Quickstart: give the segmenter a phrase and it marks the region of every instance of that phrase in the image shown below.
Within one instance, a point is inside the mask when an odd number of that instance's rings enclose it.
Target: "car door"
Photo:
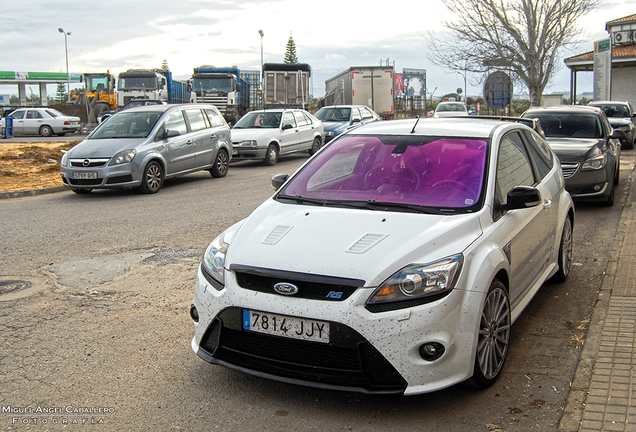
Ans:
[[[290,153],[296,150],[299,146],[300,138],[299,130],[297,127],[294,115],[292,111],[285,111],[283,114],[280,148],[280,154]]]
[[[202,109],[194,108],[184,110],[189,125],[191,138],[194,143],[194,167],[198,168],[210,165],[213,163],[215,145],[217,139],[211,127],[208,118],[205,114]]]
[[[183,110],[179,110],[171,112],[167,115],[163,126],[167,135],[164,154],[167,162],[166,174],[170,175],[193,169],[195,164],[194,140],[188,129],[184,115]]]
[[[26,113],[26,109],[20,109],[15,111],[7,116],[13,118],[13,133],[17,135],[24,135],[24,120]]]
[[[499,228],[506,236],[503,246],[507,252],[510,264],[510,299],[513,309],[528,292],[534,283],[547,267],[554,224],[550,222],[555,210],[551,202],[552,197],[546,182],[540,181],[519,132],[510,132],[502,138],[499,150],[496,176],[496,199],[499,203],[496,208],[506,204],[508,192],[517,186],[534,186],[540,190],[543,202],[539,205],[525,209],[511,210],[497,216],[496,211],[494,217]]]
[[[34,135],[39,133],[39,129],[43,122],[43,116],[38,110],[32,109],[28,109],[25,116],[23,126],[25,135]]]
[[[311,148],[313,141],[313,129],[310,119],[301,111],[294,111],[294,115],[299,133],[299,144],[297,150],[308,150]]]

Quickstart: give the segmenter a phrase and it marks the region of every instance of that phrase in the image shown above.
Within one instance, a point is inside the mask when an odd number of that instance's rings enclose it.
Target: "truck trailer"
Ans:
[[[325,105],[343,104],[348,105],[366,105],[385,119],[391,119],[394,115],[394,71],[392,66],[367,66],[365,67],[352,67],[325,81],[326,92]]]
[[[239,68],[235,67],[218,68],[213,66],[204,65],[194,69],[192,80],[192,102],[197,103],[209,103],[215,105],[223,115],[225,119],[228,123],[233,124],[250,109],[250,84],[241,74]]]
[[[135,69],[119,73],[117,87],[117,105],[122,106],[132,100],[139,99],[149,99],[160,100],[169,103],[189,103],[191,99],[189,83],[175,80],[172,78],[172,74],[169,70],[157,69]]]
[[[304,63],[292,64],[264,63],[263,67],[264,89],[263,88],[265,108],[287,107],[288,108],[300,108],[305,109],[309,102],[309,84],[311,73],[311,69],[309,65]]]

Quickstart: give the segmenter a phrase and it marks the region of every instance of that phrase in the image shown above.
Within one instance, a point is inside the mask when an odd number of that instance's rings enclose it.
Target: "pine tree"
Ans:
[[[169,70],[169,66],[166,58],[164,58],[161,64],[161,69],[164,70]]]
[[[299,63],[296,51],[296,46],[292,36],[290,35],[286,46],[286,50],[284,59],[284,63],[287,64],[295,64]]]

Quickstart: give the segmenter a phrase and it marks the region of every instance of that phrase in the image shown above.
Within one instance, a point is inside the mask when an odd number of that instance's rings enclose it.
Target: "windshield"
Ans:
[[[402,211],[427,211],[423,208],[451,213],[473,211],[479,207],[484,183],[488,144],[485,140],[477,139],[410,136],[359,136],[351,135],[340,138],[322,151],[277,195],[275,199],[303,203]]]
[[[118,90],[153,90],[157,89],[157,76],[145,76],[123,77],[120,75],[117,85]]]
[[[235,91],[233,83],[235,83],[233,79],[229,77],[225,78],[196,78],[196,76],[193,80],[193,91],[218,92],[222,92],[227,93]]]
[[[161,112],[120,112],[106,120],[95,132],[90,139],[132,138],[147,138],[156,123],[163,113]]]
[[[546,137],[559,138],[565,137],[578,138],[602,138],[603,134],[599,116],[592,114],[570,113],[531,113],[523,116],[525,117],[538,118]]]
[[[622,118],[630,117],[629,112],[626,105],[621,105],[613,104],[615,105],[603,104],[597,105],[592,105],[600,108],[603,110],[607,117]]]
[[[279,128],[282,116],[282,112],[270,112],[266,113],[262,112],[253,112],[245,115],[235,124],[234,129],[249,128]]]
[[[351,110],[350,108],[321,108],[315,115],[319,120],[324,121],[329,121],[342,122],[350,120]]]
[[[467,111],[464,105],[460,103],[441,103],[437,106],[436,111],[439,112],[445,112],[449,111],[454,112],[463,112]]]

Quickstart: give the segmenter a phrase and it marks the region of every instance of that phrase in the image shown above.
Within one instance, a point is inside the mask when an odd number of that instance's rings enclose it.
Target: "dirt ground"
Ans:
[[[64,151],[69,149],[79,142],[79,141],[57,143],[49,142],[24,144],[20,143],[1,143],[0,148],[0,192],[13,192],[62,186],[59,163]]]

